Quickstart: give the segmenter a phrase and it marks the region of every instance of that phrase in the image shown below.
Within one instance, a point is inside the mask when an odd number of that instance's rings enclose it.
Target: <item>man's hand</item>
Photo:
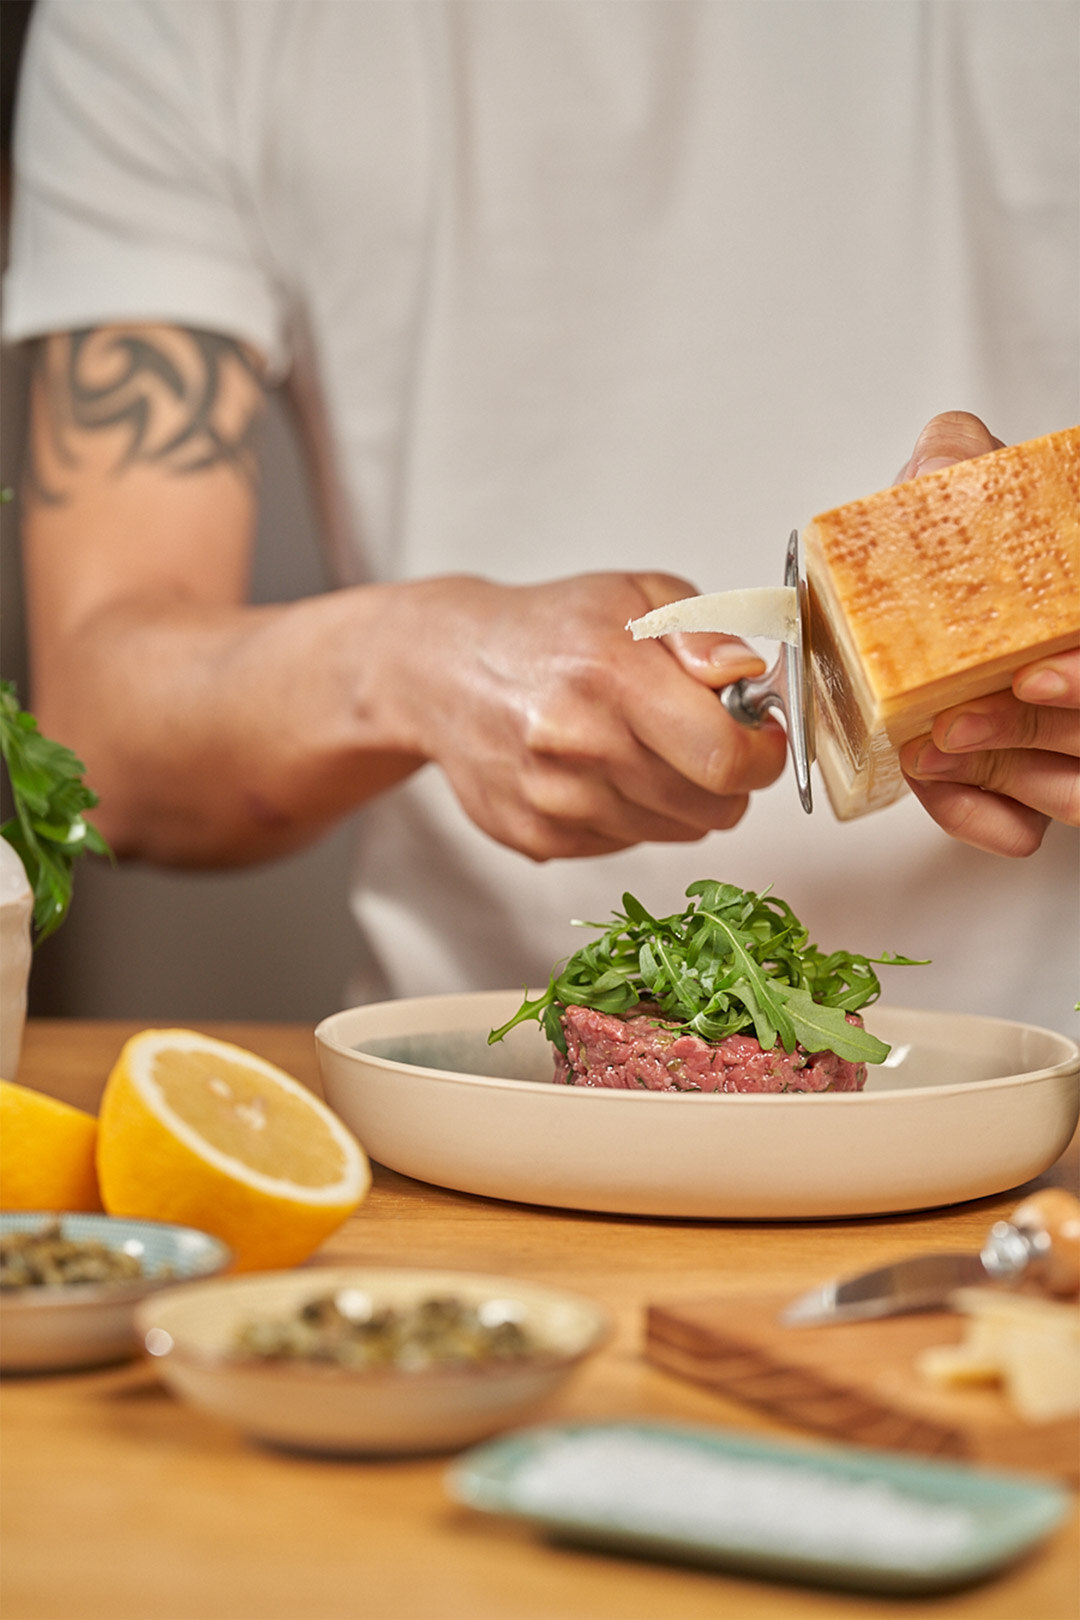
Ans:
[[[697,672],[686,669],[671,647],[634,641],[625,629],[628,619],[695,591],[686,581],[662,574],[589,574],[526,587],[509,587],[474,578],[435,579],[405,587],[397,608],[395,637],[403,662],[388,688],[398,694],[391,728],[416,752],[440,765],[469,817],[493,838],[535,859],[608,853],[644,841],[691,841],[736,823],[746,810],[749,793],[774,781],[784,766],[783,728],[772,722],[753,732],[732,722],[711,688],[761,671],[761,660],[742,643],[727,637],[698,637]]]
[[[1080,650],[1035,661],[1015,673],[1011,688],[949,709],[936,718],[930,733],[905,745],[900,752],[901,763],[912,789],[934,820],[951,836],[991,853],[1023,857],[1036,851],[1051,820],[1080,826]],[[934,418],[920,436],[911,460],[900,476],[910,478],[1002,446],[977,418],[959,412]]]
[[[913,789],[935,820],[952,836],[994,853],[1023,857],[1037,849],[1051,820],[1080,826],[1080,650],[1028,664],[1014,675],[1011,688],[944,712],[936,718],[929,737],[918,739],[901,750],[901,761]]]

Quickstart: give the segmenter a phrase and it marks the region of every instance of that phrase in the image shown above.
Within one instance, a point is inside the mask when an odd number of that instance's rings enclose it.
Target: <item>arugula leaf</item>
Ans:
[[[823,1005],[814,1001],[806,991],[778,983],[776,990],[790,1016],[799,1043],[810,1052],[830,1050],[842,1058],[854,1062],[880,1063],[887,1057],[890,1047],[865,1030],[848,1022],[845,1013],[840,1007]]]
[[[74,860],[88,852],[112,858],[108,844],[83,814],[99,801],[82,780],[85,767],[71,750],[42,736],[32,715],[20,709],[14,684],[0,681],[0,747],[11,785],[15,815],[0,827],[0,833],[20,855],[34,894],[33,920],[36,945],[53,933],[65,919],[71,900]]]
[[[732,1034],[752,1031],[764,1050],[779,1043],[790,1053],[798,1044],[811,1052],[830,1050],[849,1061],[879,1063],[888,1055],[889,1047],[845,1017],[878,999],[881,987],[873,965],[924,965],[890,952],[873,959],[841,950],[826,955],[809,940],[808,932],[786,903],[766,892],[759,894],[713,880],[698,880],[685,891],[690,906],[674,916],[657,919],[630,893],[609,924],[578,923],[601,932],[601,938],[581,948],[553,973],[545,993],[524,1002],[512,1018],[489,1035],[489,1044],[500,1040],[517,1024],[536,1018],[559,1050],[566,1052],[560,1014],[568,1005],[582,1005],[622,1017],[643,1006],[671,1025],[715,1043]]]

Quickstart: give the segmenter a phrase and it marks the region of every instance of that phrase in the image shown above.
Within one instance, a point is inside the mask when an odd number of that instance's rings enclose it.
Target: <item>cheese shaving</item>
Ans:
[[[796,589],[789,586],[752,588],[699,595],[663,605],[628,623],[627,627],[636,640],[686,632],[710,632],[773,640],[797,644],[799,639],[799,615]]]

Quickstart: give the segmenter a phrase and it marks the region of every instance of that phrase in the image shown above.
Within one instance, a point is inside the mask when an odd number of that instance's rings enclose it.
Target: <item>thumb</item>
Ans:
[[[983,422],[971,413],[960,411],[949,411],[933,417],[919,434],[911,456],[895,480],[899,483],[941,469],[961,460],[979,456],[1004,447],[1003,442],[992,435]]]
[[[691,633],[670,633],[659,639],[686,672],[703,684],[715,688],[765,672],[765,661],[742,638],[717,632],[696,631]],[[655,572],[633,574],[633,582],[644,596],[650,610],[698,594],[696,588],[678,577]]]

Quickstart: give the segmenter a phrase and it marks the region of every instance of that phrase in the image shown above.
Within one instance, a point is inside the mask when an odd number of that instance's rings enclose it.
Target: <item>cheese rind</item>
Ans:
[[[811,652],[819,764],[835,813],[844,820],[893,802],[906,788],[894,749],[926,731],[941,710],[1008,686],[1011,673],[1026,663],[1080,643],[1080,428],[1073,428],[961,462],[817,516],[802,534],[810,598]]]

